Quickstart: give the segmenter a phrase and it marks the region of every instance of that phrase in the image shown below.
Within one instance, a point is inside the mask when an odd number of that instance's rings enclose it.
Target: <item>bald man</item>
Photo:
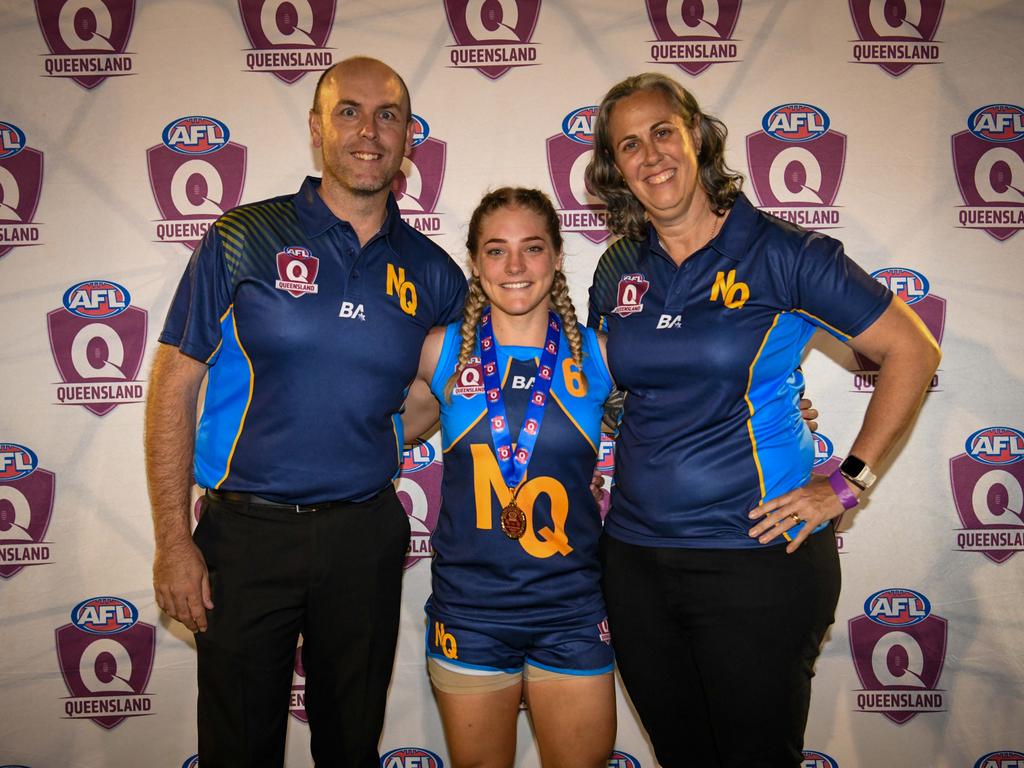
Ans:
[[[198,652],[199,757],[203,766],[282,766],[295,645],[301,632],[312,753],[317,765],[379,768],[378,745],[398,629],[402,567],[409,536],[409,522],[394,492],[403,440],[399,415],[427,330],[460,316],[466,285],[463,273],[441,248],[403,222],[389,188],[413,142],[409,90],[396,72],[378,60],[360,57],[340,62],[320,77],[308,119],[312,143],[322,154],[323,179],[307,177],[297,193],[235,208],[213,224],[189,262],[168,313],[154,361],[146,412],[145,454],[155,534],[154,585],[158,606],[195,633]],[[192,479],[205,489],[199,525],[190,535],[189,504]],[[207,383],[201,419],[196,429],[197,398],[204,376]]]

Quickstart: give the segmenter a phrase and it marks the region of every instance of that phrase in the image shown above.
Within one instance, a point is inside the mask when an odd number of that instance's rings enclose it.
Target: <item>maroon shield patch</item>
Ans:
[[[276,261],[279,278],[276,283],[275,287],[288,293],[294,297],[299,297],[305,294],[319,292],[315,281],[318,273],[319,258],[311,255],[307,249],[300,247],[292,247],[276,254]]]
[[[573,140],[562,133],[546,138],[547,163],[553,191],[562,211],[562,229],[566,232],[576,232],[595,244],[603,242],[611,236],[607,228],[607,207],[590,193],[585,181],[584,172],[592,156],[592,145]]]
[[[780,141],[761,131],[748,135],[746,139],[751,182],[762,207],[797,208],[832,206],[837,196],[844,170],[846,150],[846,135],[830,130],[818,138],[800,143]]]
[[[44,160],[43,153],[30,147],[26,147],[15,154],[0,160],[0,232],[5,233],[0,240],[0,258],[18,245],[8,244],[15,241],[7,234],[33,222],[41,196]],[[26,245],[34,245],[38,242],[25,242]]]
[[[157,237],[160,242],[180,242],[192,251],[198,244],[209,225],[225,212],[240,205],[246,173],[247,149],[243,145],[230,141],[219,150],[199,156],[178,153],[161,144],[147,149],[147,163],[151,188],[158,208],[163,218],[157,225]]]
[[[334,61],[330,55],[314,56],[308,60],[302,53],[324,49],[334,21],[336,0],[239,0],[239,10],[244,29],[254,52],[279,52],[281,56],[267,58],[272,62],[280,60],[279,64],[250,68],[259,71],[269,71],[285,83],[294,83],[308,72],[326,69]]]
[[[70,717],[91,719],[98,725],[106,729],[114,728],[129,716],[148,714],[148,698],[144,695],[152,671],[155,652],[155,629],[153,625],[138,622],[126,630],[115,634],[98,635],[83,631],[70,622],[55,630],[56,648],[62,676],[71,696],[66,701],[65,711]],[[87,716],[102,711],[126,712],[122,714]]]
[[[137,381],[146,342],[147,330],[147,311],[134,306],[130,306],[118,315],[102,318],[87,318],[76,316],[62,308],[48,312],[47,322],[51,351],[60,376],[67,387],[57,386],[58,398],[62,404],[80,405],[98,416],[103,416],[121,403],[142,401],[141,385]]]
[[[392,183],[392,190],[401,213],[410,215],[435,212],[439,199],[443,183],[446,166],[446,142],[433,138],[427,138],[412,149],[410,156],[404,159],[401,168]]]
[[[976,460],[966,453],[961,453],[949,461],[951,489],[957,512],[963,526],[964,535],[958,537],[959,549],[971,551],[980,551],[993,562],[1002,563],[1024,548],[1024,468],[1024,462],[991,465]],[[970,535],[978,532],[991,535],[982,536]]]
[[[686,42],[691,44],[682,55],[673,52],[676,46],[651,45],[651,63],[674,63],[684,71],[693,76],[699,75],[713,64],[737,61],[736,44],[730,43],[738,21],[742,0],[714,0],[703,2],[670,2],[666,0],[646,0],[646,7],[649,20],[657,40],[666,43]],[[659,48],[666,48],[663,56]]]
[[[872,43],[893,44],[904,51],[909,51],[911,55],[904,54],[901,58],[910,61],[868,61],[864,63],[875,63],[890,75],[899,76],[918,63],[923,63],[928,60],[927,50],[913,57],[914,49],[924,43],[933,41],[943,12],[944,0],[917,0],[913,2],[885,2],[881,0],[849,0],[850,13],[858,38],[862,41]]]
[[[464,51],[453,51],[451,59],[453,66],[474,68],[490,79],[497,79],[516,66],[530,66],[535,64],[536,48],[524,49],[524,45],[530,44],[539,19],[541,0],[444,0],[446,18],[457,48],[462,47]],[[510,62],[494,65],[484,63],[489,61]]]
[[[301,640],[296,650],[292,685],[289,708],[289,713],[297,720],[303,723],[308,723],[308,717],[304,706],[305,686],[305,673],[302,661],[302,645]]]
[[[650,287],[649,281],[640,273],[622,275],[618,285],[616,306],[612,311],[623,318],[639,312],[643,309],[642,299]]]
[[[35,0],[38,23],[51,54],[45,65],[48,75],[69,77],[86,89],[93,89],[108,77],[130,74],[131,65],[129,57],[124,56],[133,25],[135,6],[134,0]],[[98,75],[75,75],[70,73],[76,71],[69,63],[75,59],[89,59],[89,70],[107,73]]]
[[[961,210],[961,226],[965,225],[964,213],[969,213],[973,209],[1010,209],[1016,212],[1024,211],[1024,177],[1024,140],[1002,143],[988,142],[966,130],[952,136],[952,156],[955,174],[960,193],[968,209]],[[982,229],[995,239],[1005,241],[1021,230],[1020,226],[1003,227],[979,225],[970,221],[967,226]]]
[[[0,483],[0,545],[12,559],[0,562],[0,578],[11,578],[25,566],[50,562],[49,542],[44,539],[51,519],[55,493],[55,475],[47,470],[38,468],[25,476]]]
[[[443,471],[441,461],[432,461],[424,466],[411,471],[404,468],[410,464],[407,450],[402,473],[397,485],[398,496],[409,518],[410,526],[410,541],[403,567],[407,569],[424,559],[429,559],[432,555],[431,536],[436,527],[440,508],[441,483]],[[415,446],[411,450],[421,449],[421,446]]]
[[[932,614],[919,623],[898,628],[877,623],[864,615],[853,618],[847,624],[854,666],[864,693],[913,694],[935,690],[943,669],[947,638],[947,620]],[[921,711],[932,711],[908,702],[905,706],[897,703],[890,709],[866,706],[862,711],[879,712],[896,724],[904,724]]]

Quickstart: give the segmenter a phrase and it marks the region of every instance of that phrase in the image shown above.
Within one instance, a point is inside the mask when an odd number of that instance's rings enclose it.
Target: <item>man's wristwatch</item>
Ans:
[[[853,455],[849,455],[841,464],[839,468],[840,473],[850,482],[862,490],[866,490],[872,486],[876,480],[876,476],[864,461]]]

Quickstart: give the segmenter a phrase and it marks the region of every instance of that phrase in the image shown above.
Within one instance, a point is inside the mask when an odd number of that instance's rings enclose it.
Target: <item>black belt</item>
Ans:
[[[371,500],[375,497],[361,501],[328,501],[311,504],[290,504],[273,501],[254,494],[239,492],[206,489],[205,494],[214,501],[251,506],[256,506],[275,509],[300,514],[329,510],[361,504]]]

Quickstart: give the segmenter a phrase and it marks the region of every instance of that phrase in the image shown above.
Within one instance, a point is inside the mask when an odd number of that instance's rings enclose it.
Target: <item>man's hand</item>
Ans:
[[[153,581],[157,605],[172,618],[182,623],[192,632],[204,632],[207,628],[206,610],[213,610],[213,606],[208,571],[203,556],[190,538],[177,544],[158,547],[154,558]]]

